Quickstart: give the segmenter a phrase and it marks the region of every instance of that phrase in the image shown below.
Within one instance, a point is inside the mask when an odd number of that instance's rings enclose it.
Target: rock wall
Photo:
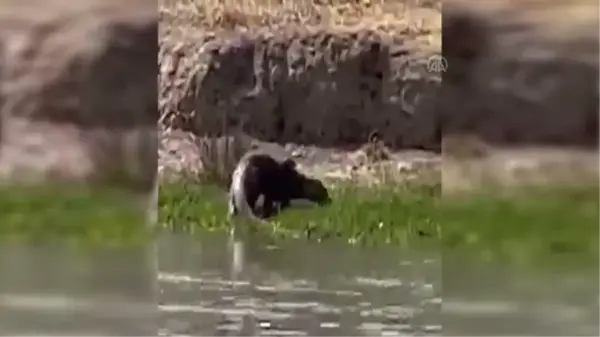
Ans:
[[[4,0],[0,14],[0,176],[5,180],[63,180],[118,185],[128,190],[150,194],[156,174],[157,150],[156,124],[158,119],[156,82],[157,28],[156,4],[145,1],[88,0],[78,1],[54,0],[43,1],[23,0]]]
[[[522,144],[579,145],[596,147],[598,143],[598,65],[579,60],[568,53],[573,47],[550,42],[541,43],[544,31],[518,27],[493,28],[492,18],[444,8],[443,53],[450,68],[442,75],[427,70],[427,61],[436,51],[426,50],[409,35],[394,35],[380,31],[358,30],[323,30],[293,27],[264,29],[253,33],[191,34],[184,38],[165,33],[160,40],[159,104],[164,124],[203,135],[219,135],[233,128],[241,128],[248,134],[261,140],[283,143],[289,142],[331,146],[347,145],[363,142],[371,130],[378,129],[386,143],[393,148],[419,148],[439,150],[442,134],[472,134],[490,143],[509,145]],[[589,42],[596,55],[598,41]],[[519,30],[519,34],[506,33]]]
[[[528,144],[559,145],[578,145],[598,147],[598,65],[584,60],[576,53],[571,53],[574,47],[547,40],[540,31],[534,31],[535,27],[495,22],[490,18],[478,17],[456,10],[445,12],[443,26],[443,54],[450,66],[443,77],[443,86],[437,98],[439,115],[442,120],[444,136],[467,133],[476,135],[490,143],[509,145]],[[585,44],[594,45],[596,58],[598,54],[598,40],[577,40],[575,35],[569,42],[581,46]]]
[[[211,38],[200,36],[190,41],[164,38],[161,44],[160,108],[166,122],[188,129],[199,135],[219,135],[234,128],[262,140],[273,142],[315,144],[323,146],[338,146],[364,143],[372,129],[378,129],[386,142],[395,147],[421,147],[433,149],[439,148],[439,136],[436,132],[431,100],[440,83],[440,74],[427,72],[428,57],[435,54],[415,47],[408,38],[371,30],[317,30],[289,26],[278,30],[261,30],[251,33],[232,33]]]

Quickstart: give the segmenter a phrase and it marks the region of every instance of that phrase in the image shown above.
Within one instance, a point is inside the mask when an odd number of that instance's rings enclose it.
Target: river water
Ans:
[[[437,251],[411,251],[393,247],[361,248],[338,242],[315,243],[298,240],[275,246],[245,238],[233,243],[223,234],[208,234],[199,239],[178,235],[165,235],[159,241],[159,309],[161,313],[160,335],[257,335],[265,336],[310,335],[507,335],[598,335],[598,266],[544,268],[515,268],[507,265],[478,263],[468,257],[445,252],[442,261]]]
[[[158,327],[156,300],[156,251],[152,245],[122,248],[96,247],[77,248],[63,244],[20,243],[10,244],[3,243],[0,247],[0,335],[80,336],[84,335],[107,336],[126,336],[155,335]]]
[[[344,243],[327,242],[322,244],[303,241],[291,241],[282,246],[270,245],[246,239],[231,243],[224,234],[208,234],[200,240],[182,236],[168,235],[159,240],[159,276],[161,324],[163,335],[271,335],[276,336],[301,335],[441,335],[440,296],[441,285],[439,257],[435,252],[413,252],[391,247],[360,250]]]
[[[361,248],[341,242],[328,241],[322,243],[293,240],[276,245],[249,237],[232,241],[226,234],[209,233],[195,237],[179,234],[161,234],[156,243],[144,247],[76,249],[58,245],[18,244],[0,246],[0,335],[259,335],[263,336],[312,335],[568,335],[598,335],[598,266],[548,269],[522,268],[476,263],[465,256],[440,255],[438,251],[417,251],[393,247]]]
[[[598,336],[600,332],[599,325],[599,274],[598,265],[583,265],[574,260],[571,265],[559,264],[552,266],[516,268],[513,266],[476,262],[469,257],[444,254],[443,267],[444,287],[443,320],[444,334],[450,336],[480,335],[577,336]]]

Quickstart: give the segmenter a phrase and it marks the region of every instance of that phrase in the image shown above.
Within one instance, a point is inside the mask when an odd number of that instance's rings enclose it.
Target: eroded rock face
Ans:
[[[156,78],[157,74],[157,23],[156,4],[142,0],[123,1],[109,0],[87,0],[74,2],[63,0],[36,1],[28,0],[4,1],[0,13],[0,101],[1,105],[0,162],[0,176],[10,180],[38,180],[57,179],[119,185],[128,190],[150,194],[156,176],[157,138],[156,124],[158,119]]]
[[[543,145],[578,145],[598,147],[598,65],[584,60],[576,54],[570,54],[569,49],[557,42],[545,41],[543,35],[530,26],[496,21],[456,9],[445,12],[443,30],[443,53],[450,65],[443,77],[443,86],[438,98],[438,110],[443,121],[444,135],[473,134],[490,143],[506,145],[538,144]],[[591,41],[578,41],[579,46],[589,42],[595,45],[597,58],[597,40]]]
[[[439,141],[430,100],[439,86],[440,74],[429,72],[427,68],[428,57],[436,52],[419,50],[404,37],[368,30],[317,30],[289,26],[277,30],[265,29],[250,33],[226,33],[214,37],[200,36],[194,41],[163,39],[159,61],[161,65],[160,86],[161,112],[166,116],[173,115],[173,126],[188,129],[199,135],[219,135],[228,130],[241,128],[248,134],[261,140],[282,143],[290,142],[328,146],[362,144],[373,129],[378,129],[383,139],[393,147],[412,147],[439,148]]]
[[[543,36],[543,30],[524,23],[498,24],[493,18],[456,8],[451,12],[445,9],[443,29],[443,54],[448,62],[448,71],[442,74],[427,71],[429,56],[436,56],[440,51],[426,50],[410,36],[400,36],[378,31],[358,30],[323,30],[294,27],[267,28],[250,33],[235,32],[214,34],[198,33],[196,37],[165,37],[161,39],[159,88],[160,110],[167,125],[204,135],[219,135],[229,130],[242,128],[247,134],[261,140],[282,143],[290,142],[326,146],[343,146],[364,142],[372,129],[379,129],[383,140],[392,148],[415,148],[440,150],[442,134],[473,134],[490,143],[501,145],[577,145],[598,147],[598,65],[580,60],[569,52],[574,46],[566,46]],[[577,42],[578,48],[592,50],[597,57],[597,40]],[[580,41],[574,37],[568,41]]]

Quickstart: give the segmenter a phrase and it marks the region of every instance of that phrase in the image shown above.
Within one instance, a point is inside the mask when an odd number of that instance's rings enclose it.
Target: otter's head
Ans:
[[[287,184],[284,188],[287,194],[293,199],[306,199],[319,204],[327,204],[331,202],[328,190],[320,180],[308,177],[296,170],[296,162],[292,159],[288,159],[281,163],[283,179]]]

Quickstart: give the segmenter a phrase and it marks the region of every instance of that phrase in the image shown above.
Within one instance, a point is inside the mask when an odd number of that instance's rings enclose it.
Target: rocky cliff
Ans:
[[[440,73],[429,72],[427,66],[428,58],[437,55],[434,50],[421,49],[406,36],[397,36],[382,31],[363,29],[313,29],[295,26],[287,26],[276,30],[265,28],[250,32],[238,33],[232,32],[209,37],[200,35],[196,39],[180,40],[165,38],[161,45],[160,64],[160,106],[165,122],[188,129],[199,135],[218,135],[227,130],[239,129],[256,138],[271,142],[317,144],[323,146],[338,146],[363,143],[372,130],[377,129],[385,140],[397,147],[419,146],[433,148],[440,142],[433,121],[431,99],[440,84]]]
[[[535,144],[596,146],[598,141],[598,87],[597,64],[586,61],[569,52],[587,44],[597,54],[597,39],[578,40],[575,35],[565,44],[548,38],[535,22],[510,22],[506,18],[516,15],[484,15],[475,11],[466,11],[464,7],[444,9],[443,50],[437,50],[419,40],[419,35],[409,31],[390,31],[362,28],[308,28],[295,25],[281,25],[245,31],[210,32],[203,30],[178,36],[166,25],[160,39],[159,103],[163,125],[191,131],[199,135],[219,135],[235,128],[263,141],[302,143],[323,146],[343,146],[363,142],[370,131],[378,129],[386,143],[394,149],[415,148],[439,150],[442,134],[473,134],[490,143],[509,145]],[[427,62],[441,52],[448,62],[446,73],[429,71]]]

